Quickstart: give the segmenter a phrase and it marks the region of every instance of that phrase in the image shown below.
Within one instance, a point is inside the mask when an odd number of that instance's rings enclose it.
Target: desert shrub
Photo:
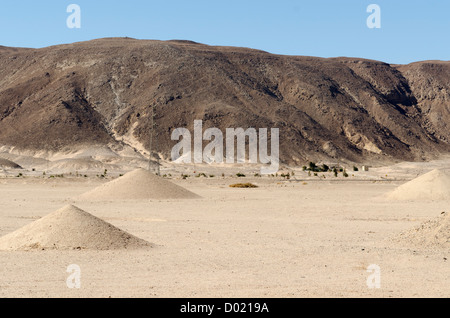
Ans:
[[[355,166],[353,166],[353,171],[355,171],[356,172],[360,170]]]
[[[320,167],[315,164],[317,163],[311,162],[310,162],[308,166],[303,166],[303,171],[320,172],[327,172],[331,169],[330,168],[328,165],[324,164],[323,163]],[[293,175],[294,175],[293,171],[292,174]]]
[[[239,173],[236,174],[237,177],[245,177],[245,174],[239,172]]]
[[[237,183],[239,184],[234,184],[230,185],[230,187],[235,188],[257,188],[258,186],[251,183]]]

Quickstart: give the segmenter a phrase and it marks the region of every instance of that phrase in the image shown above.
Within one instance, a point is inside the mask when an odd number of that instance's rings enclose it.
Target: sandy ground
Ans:
[[[409,248],[392,243],[387,239],[450,210],[450,201],[407,202],[389,201],[382,196],[402,183],[403,178],[414,178],[418,166],[403,165],[392,168],[375,170],[368,173],[366,178],[341,180],[312,178],[306,182],[298,172],[296,177],[299,181],[265,177],[232,178],[228,177],[201,178],[175,179],[171,181],[202,196],[203,199],[119,202],[78,202],[70,199],[106,182],[97,178],[0,178],[0,237],[13,231],[70,203],[130,233],[155,244],[152,249],[131,251],[66,251],[0,252],[0,297],[357,297],[450,297],[450,251],[439,249]],[[71,289],[66,286],[67,268],[72,263],[81,267],[81,289]],[[381,288],[369,289],[366,283],[368,277],[367,266],[377,264],[381,270]],[[243,181],[260,185],[257,189],[230,189],[229,184]],[[394,181],[389,181],[390,174],[396,176]]]

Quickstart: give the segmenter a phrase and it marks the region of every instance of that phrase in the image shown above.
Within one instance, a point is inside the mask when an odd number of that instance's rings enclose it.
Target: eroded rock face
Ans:
[[[366,160],[418,160],[431,157],[450,150],[450,86],[450,62],[422,62],[398,66],[370,60],[343,58],[330,59],[273,55],[265,52],[243,48],[213,47],[186,41],[150,41],[112,38],[37,49],[0,48],[0,144],[21,148],[58,150],[75,148],[81,145],[99,145],[135,142],[148,149],[151,121],[151,106],[154,106],[156,128],[156,147],[167,159],[175,142],[170,140],[171,131],[181,126],[193,131],[193,120],[203,120],[204,128],[216,127],[222,130],[239,127],[280,128],[280,160],[289,163],[336,158],[356,162]]]

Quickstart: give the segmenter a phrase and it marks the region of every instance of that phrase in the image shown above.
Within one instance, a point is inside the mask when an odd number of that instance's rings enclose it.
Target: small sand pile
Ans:
[[[125,249],[131,249],[143,247],[149,247],[152,245],[145,241],[125,232],[102,220],[72,205],[69,205],[61,209],[25,226],[18,230],[0,238],[0,250],[45,250],[49,249],[54,250],[72,250],[77,249],[102,250]]]
[[[450,172],[445,170],[440,170],[436,169],[400,186],[386,196],[390,199],[397,200],[450,200]]]
[[[11,161],[6,159],[0,158],[0,168],[6,169],[4,168],[17,169],[22,169],[22,167],[14,162]]]
[[[199,196],[189,191],[162,178],[147,170],[142,169],[138,169],[124,175],[124,176],[102,185],[88,192],[81,195],[76,199],[87,200],[98,200],[102,201],[119,200],[161,199],[187,199],[200,198]]]
[[[410,230],[403,232],[392,240],[394,241],[419,248],[421,247],[432,248],[441,248],[450,249],[450,213],[443,213],[440,217],[423,223],[419,226]]]

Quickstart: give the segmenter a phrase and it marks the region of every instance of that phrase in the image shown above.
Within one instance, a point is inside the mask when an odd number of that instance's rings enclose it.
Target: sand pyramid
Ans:
[[[442,213],[442,215],[432,220],[423,223],[417,227],[402,233],[394,238],[393,240],[403,244],[416,247],[434,248],[443,248],[450,249],[450,213]]]
[[[183,199],[200,198],[199,196],[147,170],[142,169],[138,169],[124,175],[124,176],[102,185],[88,192],[81,195],[76,199],[89,200],[102,200],[106,201],[115,200],[129,200],[152,199]]]
[[[72,205],[60,209],[5,236],[0,239],[0,250],[44,250],[48,249],[57,250],[65,250],[82,249],[97,250],[130,249],[144,247],[149,247],[152,245],[145,241],[125,232],[110,224]]]
[[[416,178],[411,181],[404,184],[395,189],[395,190],[387,195],[388,198],[396,200],[450,200],[450,172],[447,170],[439,170],[437,169]]]

